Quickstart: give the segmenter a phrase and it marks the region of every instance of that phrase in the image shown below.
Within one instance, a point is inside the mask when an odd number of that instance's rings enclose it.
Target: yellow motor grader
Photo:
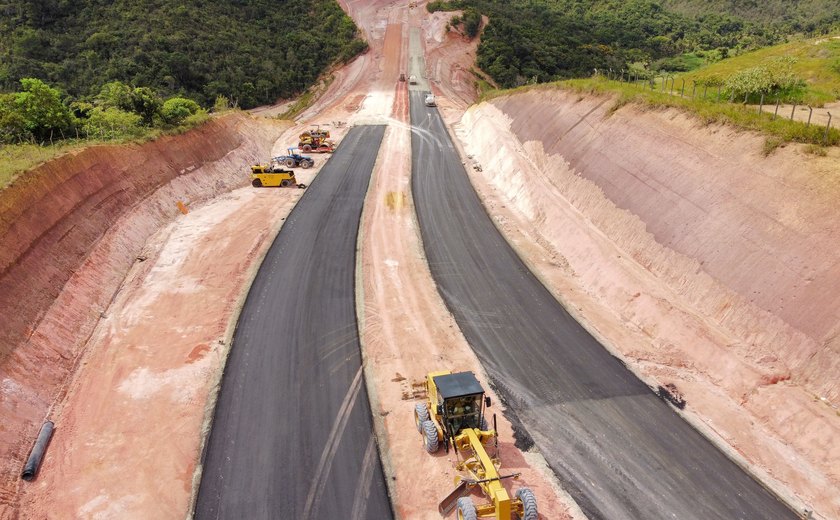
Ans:
[[[439,505],[439,513],[447,516],[456,506],[458,520],[475,520],[479,518],[493,518],[499,520],[510,520],[513,515],[522,520],[537,520],[538,516],[536,500],[532,490],[522,487],[512,498],[502,484],[503,479],[518,478],[519,474],[499,475],[500,464],[495,414],[493,418],[493,429],[488,429],[485,412],[491,401],[472,372],[451,373],[447,371],[429,373],[424,383],[427,397],[425,401],[415,405],[414,416],[417,429],[421,434],[426,452],[436,453],[442,444],[447,452],[453,448],[457,458],[456,469],[468,473],[468,477],[456,477],[457,487]],[[490,502],[477,505],[467,496],[477,485]],[[494,446],[494,456],[490,456],[484,448],[492,442]]]

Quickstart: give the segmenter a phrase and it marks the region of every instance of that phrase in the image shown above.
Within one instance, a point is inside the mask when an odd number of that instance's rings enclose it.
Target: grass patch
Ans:
[[[40,164],[48,161],[71,150],[80,149],[90,145],[89,141],[75,140],[53,145],[43,146],[29,143],[14,145],[0,145],[0,190],[8,187],[19,174]]]
[[[825,147],[818,145],[812,144],[805,147],[805,152],[812,155],[823,157],[827,156],[827,151]]]
[[[802,40],[765,48],[716,62],[691,72],[679,75],[677,79],[685,79],[688,85],[693,81],[724,80],[742,70],[765,65],[780,57],[791,57],[795,59],[792,68],[793,73],[806,82],[807,88],[799,102],[816,107],[821,107],[840,98],[840,39],[828,37],[824,38]]]
[[[762,153],[766,158],[773,153],[779,147],[784,144],[784,140],[780,136],[771,135],[766,138],[762,148]]]
[[[106,141],[91,139],[70,139],[50,145],[43,145],[27,143],[8,145],[0,145],[0,190],[4,189],[10,185],[20,174],[70,151],[80,150],[86,147],[103,144],[114,144],[141,143],[151,141],[165,135],[175,135],[182,134],[207,122],[211,117],[206,111],[202,110],[185,119],[180,125],[165,130],[148,128],[140,137],[116,139]]]
[[[640,84],[628,84],[597,77],[596,78],[578,79],[535,85],[528,85],[508,90],[495,90],[487,92],[482,96],[481,101],[488,101],[497,97],[525,92],[535,89],[545,89],[558,88],[584,94],[616,96],[616,102],[607,112],[611,114],[628,104],[651,108],[674,108],[697,117],[706,124],[726,124],[740,129],[759,132],[766,136],[780,139],[778,146],[789,142],[793,142],[823,146],[834,146],[840,144],[840,129],[832,126],[825,140],[825,127],[813,125],[809,127],[804,123],[790,120],[780,116],[773,120],[773,114],[766,111],[760,115],[755,107],[723,101],[718,103],[711,99],[704,100],[699,98],[694,99],[647,89]]]
[[[296,101],[282,114],[278,115],[276,119],[293,119],[298,115],[308,108],[324,93],[325,93],[334,79],[334,76],[330,75],[324,81],[320,82],[314,87],[309,89],[298,97]]]

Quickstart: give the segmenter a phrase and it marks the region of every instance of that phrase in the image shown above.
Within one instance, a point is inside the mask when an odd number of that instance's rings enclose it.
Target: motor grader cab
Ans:
[[[493,429],[488,429],[484,411],[492,402],[472,372],[453,373],[444,371],[429,373],[425,381],[426,401],[415,405],[414,416],[417,429],[422,436],[424,448],[430,453],[438,452],[442,443],[447,452],[453,448],[457,457],[456,469],[467,473],[468,477],[458,476],[456,480],[457,487],[439,504],[439,512],[445,516],[457,507],[457,519],[472,520],[479,518],[493,518],[499,520],[510,520],[513,515],[524,520],[538,520],[536,500],[530,489],[521,487],[512,499],[502,483],[503,479],[518,478],[519,474],[499,475],[500,464],[495,414],[493,418]],[[479,487],[485,496],[489,499],[489,503],[476,505],[468,495],[474,486]],[[484,447],[492,442],[495,449],[492,458]]]
[[[258,164],[251,166],[251,174],[252,186],[257,187],[297,187],[302,189],[306,187],[304,184],[298,184],[293,171],[287,170],[280,168],[274,164]]]

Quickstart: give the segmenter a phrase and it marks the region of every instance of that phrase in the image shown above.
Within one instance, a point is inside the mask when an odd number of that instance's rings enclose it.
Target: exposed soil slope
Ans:
[[[675,383],[685,393],[691,410],[750,462],[796,492],[807,503],[832,516],[840,515],[840,503],[833,494],[840,484],[839,418],[830,403],[838,403],[840,271],[836,248],[840,227],[835,207],[840,191],[837,150],[824,159],[806,155],[790,146],[765,159],[761,153],[762,138],[720,127],[705,127],[678,111],[644,111],[631,105],[612,112],[614,100],[540,88],[486,102],[467,111],[458,130],[467,151],[483,169],[473,174],[500,225],[571,309],[575,310],[644,377],[654,383]]]
[[[56,159],[21,177],[14,185],[0,193],[0,240],[4,246],[0,254],[0,327],[0,379],[3,389],[0,404],[3,420],[0,443],[3,447],[0,507],[15,501],[19,470],[42,421],[60,397],[94,327],[136,259],[144,257],[144,243],[158,228],[179,214],[178,202],[185,206],[218,195],[248,181],[241,173],[241,165],[263,157],[282,129],[273,123],[259,122],[237,113],[215,120],[188,134],[160,139],[143,145],[94,147]]]

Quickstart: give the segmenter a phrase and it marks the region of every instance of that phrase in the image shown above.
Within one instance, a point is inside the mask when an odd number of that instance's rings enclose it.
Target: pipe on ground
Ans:
[[[51,421],[46,421],[42,426],[36,441],[22,472],[21,478],[27,481],[33,480],[37,473],[54,430],[54,423]]]

